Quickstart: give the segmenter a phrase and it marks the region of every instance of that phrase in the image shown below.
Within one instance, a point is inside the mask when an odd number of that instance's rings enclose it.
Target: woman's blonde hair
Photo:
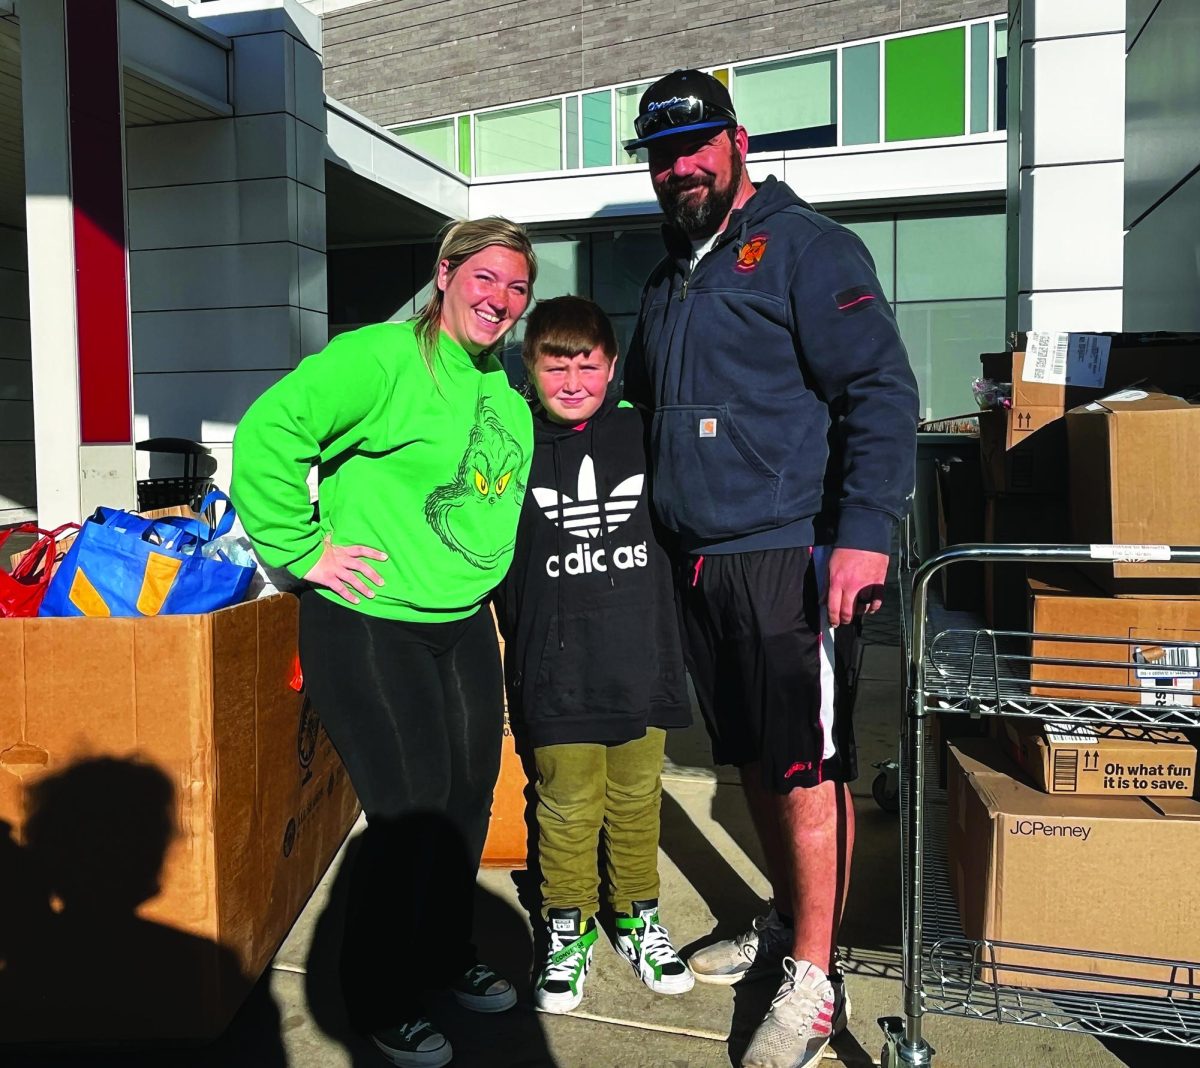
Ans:
[[[433,375],[434,356],[437,350],[445,293],[436,285],[441,262],[448,261],[451,273],[472,256],[490,246],[500,246],[521,254],[527,262],[529,275],[529,297],[531,302],[537,273],[537,259],[530,240],[522,227],[498,215],[485,218],[452,222],[443,230],[433,272],[433,289],[425,306],[415,318],[415,332],[421,354],[429,371]]]

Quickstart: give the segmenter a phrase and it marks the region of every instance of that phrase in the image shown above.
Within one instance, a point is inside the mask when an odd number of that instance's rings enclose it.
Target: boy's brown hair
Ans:
[[[575,296],[562,296],[538,303],[528,316],[521,356],[527,373],[531,376],[538,359],[543,356],[572,357],[599,347],[610,362],[617,358],[618,348],[614,330],[608,317],[599,306],[590,300]]]

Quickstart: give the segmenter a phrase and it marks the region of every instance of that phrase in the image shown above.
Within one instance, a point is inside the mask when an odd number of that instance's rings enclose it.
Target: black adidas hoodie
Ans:
[[[518,528],[512,567],[495,597],[500,629],[506,640],[505,671],[510,713],[535,747],[567,743],[617,744],[643,737],[647,726],[686,726],[691,720],[669,560],[657,539],[648,502],[646,416],[611,395],[582,429],[556,424],[535,406],[533,463]]]
[[[691,269],[692,245],[684,234],[664,226],[667,255],[648,277],[625,375],[625,396],[655,411],[651,453],[657,515],[691,553],[728,553],[826,543],[887,553],[895,520],[905,512],[914,481],[918,400],[915,380],[892,312],[864,244],[852,232],[813,210],[785,184],[769,176],[744,206],[733,214],[712,249]]]

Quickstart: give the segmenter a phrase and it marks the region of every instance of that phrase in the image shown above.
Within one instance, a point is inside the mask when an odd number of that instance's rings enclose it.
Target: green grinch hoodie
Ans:
[[[384,323],[340,335],[263,394],[248,410],[235,433],[231,495],[245,528],[264,562],[303,578],[322,555],[325,537],[342,546],[362,544],[388,553],[386,561],[370,561],[384,581],[373,597],[352,607],[372,616],[411,621],[448,621],[467,617],[508,571],[532,455],[532,425],[528,405],[510,386],[495,356],[480,370],[462,347],[442,333],[431,376],[418,348],[412,323]],[[319,512],[315,515],[306,478],[317,463]],[[349,604],[328,589],[317,588],[329,600]]]

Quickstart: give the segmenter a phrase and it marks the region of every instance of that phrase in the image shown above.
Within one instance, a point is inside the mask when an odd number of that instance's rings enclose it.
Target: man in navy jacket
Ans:
[[[646,283],[626,373],[626,396],[653,409],[652,454],[654,504],[663,523],[677,534],[688,663],[718,762],[736,764],[768,864],[775,902],[744,934],[692,954],[696,980],[728,984],[757,975],[774,974],[782,984],[742,1063],[755,1068],[794,1068],[815,1063],[848,1014],[849,1004],[834,956],[848,880],[854,823],[848,783],[857,775],[846,675],[862,614],[879,610],[894,526],[913,487],[918,393],[902,340],[866,249],[854,234],[813,210],[773,176],[755,187],[744,169],[749,140],[721,83],[690,69],[665,76],[642,95],[630,149],[647,149],[652,184],[665,216],[666,255]]]

